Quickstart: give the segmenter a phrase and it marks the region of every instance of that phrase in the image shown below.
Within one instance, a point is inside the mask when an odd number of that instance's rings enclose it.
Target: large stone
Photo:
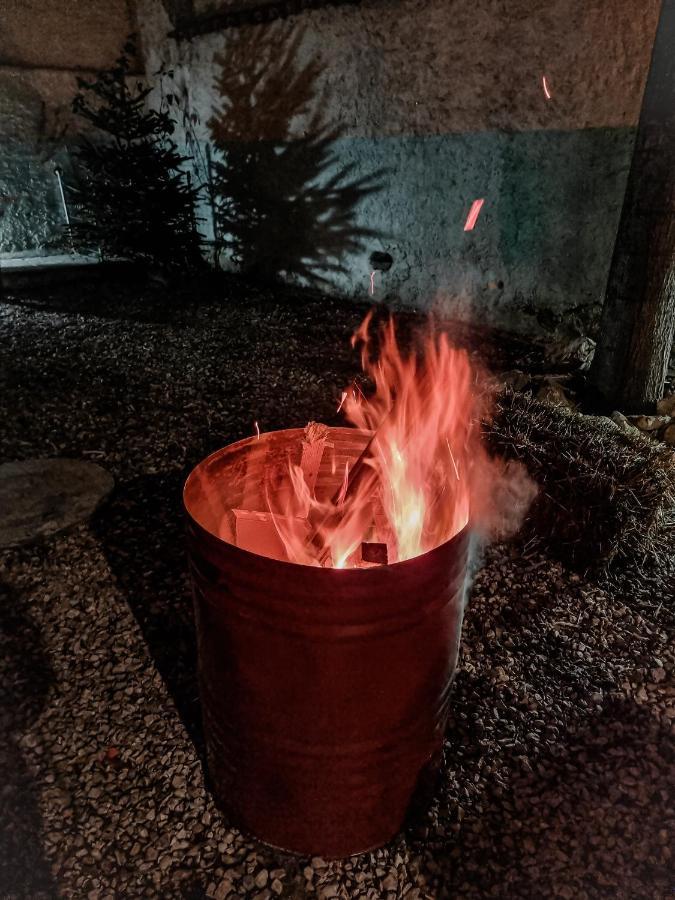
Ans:
[[[627,417],[629,422],[643,432],[654,432],[668,425],[670,420],[668,416],[664,415],[638,415]]]
[[[667,426],[666,427],[661,434],[661,440],[670,446],[675,447],[675,423],[674,423]]]
[[[661,415],[671,416],[675,416],[675,392],[666,396],[657,402],[656,409],[657,407],[657,413]]]
[[[14,546],[54,534],[88,518],[113,488],[114,480],[108,472],[96,464],[77,460],[55,458],[11,462],[0,465],[0,547]]]
[[[619,411],[614,411],[611,415],[611,420],[624,432],[628,434],[639,434],[639,429],[628,420],[628,418]]]

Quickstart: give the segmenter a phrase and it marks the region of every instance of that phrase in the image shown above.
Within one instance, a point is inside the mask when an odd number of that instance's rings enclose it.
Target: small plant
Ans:
[[[78,211],[77,220],[71,227],[72,239],[85,247],[99,250],[103,256],[141,261],[162,269],[193,268],[201,264],[200,236],[196,229],[194,206],[200,188],[193,188],[182,167],[188,158],[179,153],[172,136],[175,124],[167,108],[176,100],[172,93],[164,96],[159,110],[148,108],[145,101],[152,89],[131,76],[136,46],[129,40],[113,68],[102,72],[92,82],[78,77],[79,91],[73,101],[73,111],[90,122],[103,136],[84,138],[75,155],[80,165],[82,182],[75,198]]]

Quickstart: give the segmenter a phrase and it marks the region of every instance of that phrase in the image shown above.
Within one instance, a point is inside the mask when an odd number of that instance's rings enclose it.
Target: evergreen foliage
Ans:
[[[175,125],[169,110],[176,100],[174,93],[166,94],[159,110],[146,107],[146,99],[153,89],[131,76],[135,47],[128,41],[114,67],[98,74],[93,82],[78,77],[79,91],[73,101],[73,112],[89,121],[103,136],[83,139],[75,154],[83,177],[76,199],[77,219],[70,228],[74,242],[88,248],[99,249],[103,256],[141,261],[164,269],[197,267],[201,262],[200,237],[195,227],[194,204],[200,189],[192,187],[182,167],[188,158],[180,154],[172,137]]]

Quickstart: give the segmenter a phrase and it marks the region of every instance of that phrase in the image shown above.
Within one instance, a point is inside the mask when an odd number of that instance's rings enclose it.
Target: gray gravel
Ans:
[[[0,897],[351,898],[657,898],[669,896],[675,884],[672,863],[673,699],[672,590],[672,566],[612,585],[593,582],[555,562],[543,549],[516,543],[489,548],[473,586],[448,732],[444,775],[433,806],[387,848],[342,862],[288,857],[229,828],[204,787],[191,613],[183,558],[179,495],[183,475],[208,452],[251,431],[256,419],[264,430],[303,424],[310,418],[332,419],[341,386],[356,368],[346,340],[362,311],[336,302],[234,291],[223,305],[187,308],[176,314],[103,296],[99,315],[65,302],[43,308],[10,302],[0,304],[2,352],[0,462],[49,455],[93,460],[113,472],[118,488],[95,520],[39,545],[4,550],[0,556],[2,644],[0,648],[2,796],[0,823]]]

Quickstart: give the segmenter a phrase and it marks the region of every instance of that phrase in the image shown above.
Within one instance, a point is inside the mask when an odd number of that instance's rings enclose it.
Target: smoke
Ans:
[[[538,493],[538,487],[529,475],[524,465],[515,461],[505,461],[499,458],[491,458],[487,456],[479,467],[473,482],[471,526],[473,533],[484,543],[507,539],[517,533],[531,504]]]

